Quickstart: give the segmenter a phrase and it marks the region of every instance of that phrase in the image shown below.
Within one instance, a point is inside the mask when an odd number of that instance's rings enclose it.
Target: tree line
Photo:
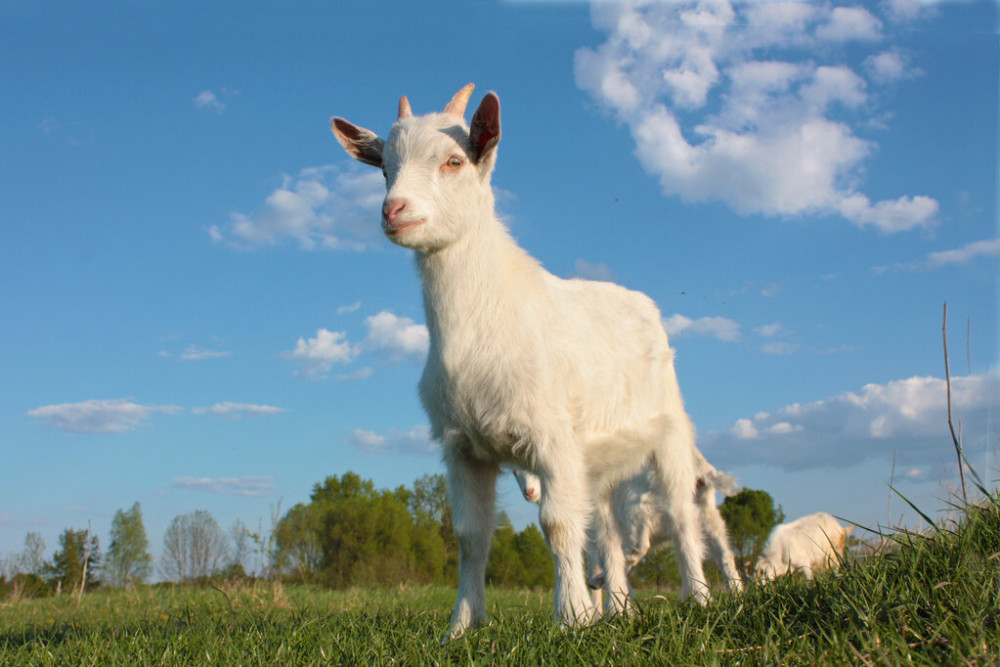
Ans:
[[[225,532],[206,509],[174,517],[165,532],[157,569],[162,580],[183,583],[203,583],[218,579],[264,578],[317,584],[333,588],[406,584],[456,584],[459,546],[452,530],[450,505],[444,475],[424,475],[408,487],[381,489],[352,471],[339,476],[331,476],[313,486],[308,502],[297,504],[282,515],[276,510],[269,530],[250,531],[240,520]],[[102,554],[98,537],[88,529],[65,529],[50,561],[44,557],[46,545],[39,533],[27,533],[24,551],[0,560],[0,596],[40,596],[89,590],[99,586],[130,587],[147,583],[154,577],[154,564],[140,506],[137,501],[129,510],[118,510],[113,518],[107,550]],[[541,531],[533,523],[517,532],[506,513],[499,513],[487,570],[487,582],[495,586],[547,589],[554,585],[553,562]],[[719,509],[728,525],[733,546],[740,563],[756,560],[772,527],[785,517],[767,492],[748,489],[725,500]],[[678,585],[678,576],[670,546],[652,550],[633,572],[634,585],[661,588]]]

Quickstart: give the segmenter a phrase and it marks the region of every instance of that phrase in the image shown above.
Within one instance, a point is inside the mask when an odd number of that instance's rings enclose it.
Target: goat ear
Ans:
[[[484,98],[473,116],[470,127],[470,148],[474,162],[480,163],[492,153],[497,145],[501,135],[500,112],[499,100],[495,92],[489,92]]]
[[[363,163],[380,168],[383,166],[382,151],[384,144],[383,140],[374,133],[366,129],[357,126],[339,117],[335,117],[331,123],[331,128],[338,141],[351,156]]]

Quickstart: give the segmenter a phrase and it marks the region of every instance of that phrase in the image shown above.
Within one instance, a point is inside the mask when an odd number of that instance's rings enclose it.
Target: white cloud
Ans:
[[[361,305],[361,301],[357,301],[352,304],[341,306],[337,308],[337,314],[343,314],[352,313],[358,310]]]
[[[910,197],[905,195],[896,200],[888,200],[872,204],[866,195],[854,193],[842,198],[838,203],[840,213],[847,219],[860,227],[871,226],[884,233],[893,233],[931,225],[938,213],[939,203],[934,199],[923,196]]]
[[[315,337],[307,339],[300,336],[294,350],[282,354],[286,357],[298,361],[303,367],[296,375],[308,378],[323,378],[334,364],[347,364],[353,361],[359,352],[358,348],[346,340],[346,332],[333,332],[322,327],[317,332]]]
[[[934,270],[948,266],[967,264],[977,259],[982,258],[1000,257],[1000,239],[988,239],[980,241],[971,242],[959,248],[930,253],[923,261],[906,264],[901,263],[891,266],[877,266],[872,269],[877,275],[891,270],[908,271]]]
[[[774,413],[762,413],[737,420],[729,430],[706,433],[701,439],[704,451],[720,467],[761,464],[788,470],[851,466],[876,457],[890,460],[896,450],[902,466],[914,468],[953,459],[954,453],[947,425],[945,380],[931,377],[914,377],[885,384],[868,384],[858,392],[850,392],[812,403],[788,405]],[[985,452],[995,434],[991,429],[990,414],[1000,399],[1000,374],[993,374],[952,378],[952,401],[954,418],[962,420],[966,455],[971,458]]]
[[[221,402],[209,407],[197,408],[193,408],[192,413],[200,415],[212,415],[228,417],[234,419],[239,419],[245,416],[264,416],[284,412],[284,410],[275,406],[252,404],[248,404],[229,402]]]
[[[956,264],[966,264],[979,257],[995,257],[1000,256],[1000,238],[974,242],[967,244],[961,248],[931,253],[928,257],[925,264],[926,268],[936,268]]]
[[[365,367],[349,373],[339,375],[335,378],[340,381],[353,381],[366,379],[374,373],[373,369],[369,367]]]
[[[803,426],[799,424],[792,424],[788,422],[780,422],[773,424],[767,428],[767,433],[775,435],[783,435],[797,432],[803,430]]]
[[[793,354],[798,350],[799,345],[790,343],[777,341],[768,343],[761,347],[761,352],[766,354],[780,356]]]
[[[295,349],[281,354],[302,364],[300,369],[296,374],[301,377],[324,380],[334,364],[346,365],[355,361],[360,354],[370,352],[391,365],[406,362],[421,364],[425,360],[429,347],[429,334],[426,325],[416,323],[410,318],[398,316],[387,310],[365,318],[367,334],[359,344],[352,344],[347,338],[347,333],[340,331],[335,332],[324,328],[318,329],[314,338],[299,338]],[[367,367],[337,376],[337,380],[359,380],[369,377],[374,371]]]
[[[765,337],[772,337],[781,332],[783,328],[780,323],[774,323],[754,328],[753,331],[760,336]]]
[[[88,401],[43,406],[28,412],[29,416],[40,418],[49,426],[73,433],[119,433],[133,429],[154,413],[173,414],[182,411],[180,407],[167,405],[153,406],[137,404],[125,399],[117,399],[103,400],[93,399]]]
[[[855,40],[864,41],[877,41],[881,39],[882,23],[865,9],[858,7],[846,7],[841,6],[832,8],[827,18],[816,30],[816,36],[822,41],[843,42]]]
[[[55,139],[66,142],[70,147],[85,147],[94,144],[97,138],[97,132],[95,128],[86,126],[78,121],[59,122],[54,118],[49,117],[42,120],[36,127],[38,131]]]
[[[805,2],[760,2],[758,3],[749,3],[743,8],[742,15],[746,19],[748,30],[744,36],[752,45],[793,44],[806,44],[810,43],[809,29],[826,10]]]
[[[348,438],[349,444],[364,452],[424,456],[437,454],[439,450],[437,444],[431,440],[429,427],[425,425],[419,425],[405,431],[390,428],[385,435],[362,429],[355,429]]]
[[[382,311],[365,319],[365,323],[368,328],[368,334],[360,346],[366,351],[372,351],[393,363],[408,361],[419,364],[425,360],[429,347],[429,334],[426,325],[417,324],[410,318],[397,316],[389,311]]]
[[[830,355],[853,352],[856,348],[850,345],[844,344],[835,347],[816,350],[816,353],[822,355]]]
[[[183,361],[196,361],[208,359],[222,358],[233,354],[229,351],[213,350],[204,349],[194,345],[190,345],[180,354],[178,358]]]
[[[162,350],[157,352],[158,356],[166,358],[172,358],[176,357],[179,361],[198,361],[222,358],[232,355],[231,351],[204,348],[193,344],[187,346],[182,352],[178,353]]]
[[[903,79],[913,78],[921,75],[922,71],[913,67],[910,63],[909,58],[901,51],[897,49],[890,49],[870,56],[866,59],[864,64],[867,72],[874,82],[883,84]]]
[[[934,0],[929,1],[925,0],[888,0],[885,4],[887,9],[895,20],[902,21],[911,21],[917,18],[924,10],[925,5],[930,4],[934,4]]]
[[[733,342],[740,340],[740,325],[734,321],[723,317],[703,317],[694,320],[679,314],[675,314],[663,320],[663,324],[668,336],[706,335],[714,337],[720,341]]]
[[[302,169],[297,177],[285,176],[281,185],[270,194],[256,213],[250,215],[234,212],[228,225],[211,227],[207,230],[213,242],[244,250],[279,244],[289,240],[296,241],[302,250],[362,249],[381,234],[378,222],[385,191],[384,180],[377,170],[342,170],[332,165]]]
[[[210,90],[204,90],[197,95],[193,100],[196,107],[209,110],[221,114],[225,109],[225,104],[219,100],[215,93]]]
[[[238,90],[226,87],[222,87],[218,95],[213,90],[203,90],[192,100],[195,107],[221,114],[225,111],[226,105],[222,99],[228,99],[240,95]]]
[[[740,440],[754,439],[759,437],[759,433],[752,420],[743,418],[738,420],[730,430],[730,433],[736,438]]]
[[[592,263],[582,259],[577,259],[574,264],[574,268],[573,277],[596,281],[615,282],[615,277],[613,271],[606,265],[602,263]]]
[[[628,125],[636,144],[636,155],[646,170],[658,177],[664,193],[691,202],[721,200],[739,214],[772,216],[841,215],[853,223],[889,233],[934,225],[938,210],[937,201],[920,195],[873,203],[857,189],[875,145],[857,135],[851,125],[852,111],[873,105],[863,75],[835,59],[842,51],[830,45],[851,41],[864,47],[882,41],[883,24],[865,9],[801,3],[731,3],[721,0],[713,3],[673,2],[662,3],[596,2],[591,6],[594,26],[609,33],[607,41],[596,48],[576,51],[576,83]],[[868,74],[884,83],[892,65],[886,57],[869,63]],[[854,122],[862,126],[872,114]]]
[[[384,437],[372,431],[361,429],[355,429],[349,438],[349,442],[362,449],[367,450],[372,450],[382,446],[385,441]]]
[[[218,494],[254,497],[261,497],[269,495],[276,487],[273,477],[263,476],[256,477],[228,478],[209,478],[177,477],[172,480],[171,486],[182,489],[208,492]]]

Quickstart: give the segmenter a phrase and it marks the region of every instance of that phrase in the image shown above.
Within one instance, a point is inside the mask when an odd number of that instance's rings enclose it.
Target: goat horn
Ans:
[[[469,83],[456,93],[445,107],[444,113],[455,115],[459,117],[464,117],[465,112],[468,101],[475,87],[474,83]]]
[[[406,96],[402,96],[399,101],[398,114],[397,120],[401,120],[407,118],[412,117],[412,111],[408,100]]]

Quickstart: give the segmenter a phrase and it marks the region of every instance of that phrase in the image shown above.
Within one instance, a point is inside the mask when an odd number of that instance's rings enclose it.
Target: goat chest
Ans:
[[[446,345],[440,347],[433,345],[419,386],[422,402],[432,422],[432,428],[440,436],[446,429],[456,429],[466,436],[476,458],[505,461],[520,457],[515,451],[524,447],[531,438],[532,424],[537,421],[536,383],[532,371],[532,362],[517,355],[500,355],[486,346],[472,346],[462,349]]]

